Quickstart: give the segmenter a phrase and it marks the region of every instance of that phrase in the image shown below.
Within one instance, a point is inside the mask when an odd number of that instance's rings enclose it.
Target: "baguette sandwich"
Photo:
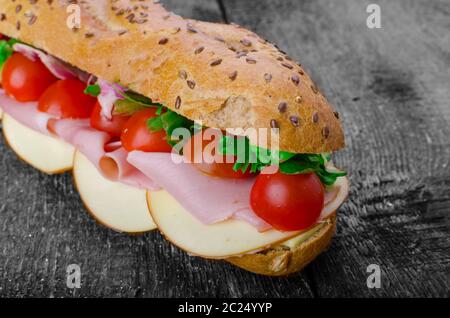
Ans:
[[[339,116],[300,65],[271,43],[240,26],[209,23],[185,19],[167,11],[158,1],[108,0],[96,1],[0,0],[0,60],[1,74],[0,107],[2,111],[3,133],[8,144],[19,157],[41,171],[51,174],[72,171],[76,186],[87,209],[98,222],[115,230],[128,233],[139,233],[157,229],[173,244],[193,255],[209,259],[224,260],[254,273],[277,276],[298,272],[329,246],[336,229],[336,211],[348,195],[349,185],[346,173],[333,167],[330,154],[344,147],[344,138]]]

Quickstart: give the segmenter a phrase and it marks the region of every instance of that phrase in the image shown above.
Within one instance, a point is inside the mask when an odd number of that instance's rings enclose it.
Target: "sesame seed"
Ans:
[[[160,45],[164,45],[168,43],[169,39],[167,38],[163,38],[159,40],[158,44]]]
[[[327,139],[329,137],[330,133],[330,131],[328,127],[326,125],[322,130],[322,134],[325,139]]]
[[[37,16],[36,15],[32,15],[34,16],[31,16],[28,22],[28,26],[29,24],[30,26],[34,24],[37,20]]]
[[[289,118],[292,125],[296,127],[298,127],[300,124],[298,116],[292,116]]]
[[[282,113],[286,112],[287,108],[287,106],[288,106],[286,102],[282,102],[278,105],[278,109],[280,113]]]
[[[246,39],[243,39],[239,42],[245,46],[248,47],[252,46],[252,42],[250,40]]]
[[[175,103],[175,109],[179,109],[181,106],[182,100],[181,102],[181,97],[179,96],[177,96]]]
[[[196,54],[200,54],[204,49],[203,45],[202,47],[198,47],[194,52]]]
[[[313,123],[318,123],[319,119],[319,115],[317,111],[313,113],[312,118]]]
[[[19,13],[22,9],[22,5],[17,5],[15,9],[15,13]]]
[[[32,5],[36,4],[38,1],[39,0],[29,0],[29,3]]]
[[[289,69],[293,69],[293,66],[287,63],[282,63],[281,65]]]
[[[266,82],[266,83],[270,83],[272,79],[272,75],[268,73],[266,73],[265,75],[264,73],[264,78]]]
[[[85,38],[90,38],[94,37],[94,33],[85,33]]]
[[[199,32],[191,25],[193,24],[188,23],[187,26],[187,31],[191,33],[195,33]]]
[[[17,21],[16,24],[16,29],[19,30],[20,30],[21,26],[21,25],[20,21]]]
[[[224,38],[220,37],[221,36],[216,36],[214,39],[217,41],[224,43],[225,43],[225,42]]]
[[[182,79],[186,80],[187,78],[187,72],[183,70],[180,70],[179,73],[179,77]]]
[[[3,12],[1,15],[0,13],[0,21],[5,21],[6,20],[6,16]]]
[[[248,64],[256,64],[257,62],[255,59],[251,58],[247,58],[246,61]]]
[[[336,111],[333,112],[333,113],[336,118],[339,119],[340,118],[340,114]]]
[[[135,20],[135,15],[136,14],[132,13],[127,16],[126,15],[126,19],[131,23],[134,23],[135,22],[134,18]]]
[[[278,123],[275,119],[271,119],[270,124],[271,128],[279,128],[279,124]]]
[[[213,61],[210,63],[210,67],[211,66],[213,67],[221,64],[223,60],[221,59],[217,59]]]
[[[301,75],[304,75],[304,71],[300,69],[299,71],[298,69],[298,73]]]
[[[139,19],[135,21],[137,24],[143,24],[147,22],[149,20],[147,19]]]
[[[238,53],[237,51],[236,58],[240,58],[244,56],[247,56],[248,53],[244,51],[239,51]]]
[[[319,91],[316,85],[311,85],[311,88],[315,94],[318,94]]]
[[[230,74],[229,75],[230,80],[234,81],[237,77],[238,73],[239,72],[235,71]]]
[[[188,79],[187,84],[190,89],[194,89],[196,85],[196,83],[194,81],[190,80],[189,81]]]
[[[299,85],[300,81],[300,79],[298,75],[294,74],[291,78],[293,83],[296,85]]]

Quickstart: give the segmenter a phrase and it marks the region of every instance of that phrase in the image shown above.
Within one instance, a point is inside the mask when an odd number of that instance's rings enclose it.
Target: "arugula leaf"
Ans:
[[[166,132],[167,140],[168,143],[173,146],[179,142],[178,140],[173,140],[171,137],[174,130],[178,128],[185,128],[189,130],[192,135],[201,129],[201,128],[192,121],[161,105],[160,106],[156,113],[159,116],[148,119],[147,125],[148,129],[155,132],[163,130]]]
[[[114,109],[112,113],[126,116],[130,116],[139,111],[151,107],[155,107],[151,105],[146,105],[133,102],[129,100],[124,99],[122,100],[117,100],[114,104]]]
[[[296,154],[291,160],[284,162],[280,164],[280,172],[287,174],[296,174],[309,173],[314,172],[320,178],[322,183],[326,185],[331,185],[335,183],[337,178],[347,175],[345,171],[331,171],[327,169],[325,165],[330,157],[319,154]]]
[[[251,145],[247,137],[240,137],[224,136],[219,144],[219,153],[227,155],[233,155],[237,157],[237,161],[233,168],[236,171],[240,170],[245,173],[249,168],[251,172],[257,172],[262,170],[269,165],[278,163],[281,173],[290,174],[315,173],[320,179],[323,184],[327,185],[331,185],[335,183],[337,178],[346,175],[346,172],[340,171],[330,171],[326,169],[326,164],[331,158],[330,154],[297,154],[280,151],[273,151]],[[238,145],[237,139],[241,139],[245,139],[244,145]]]
[[[90,95],[94,97],[98,97],[100,95],[101,91],[100,86],[98,84],[95,84],[87,86],[85,90],[84,91],[85,94]]]
[[[12,39],[8,41],[4,40],[0,40],[0,71],[2,70],[3,66],[6,61],[13,53],[13,47],[12,49],[13,44],[17,42],[17,41]]]

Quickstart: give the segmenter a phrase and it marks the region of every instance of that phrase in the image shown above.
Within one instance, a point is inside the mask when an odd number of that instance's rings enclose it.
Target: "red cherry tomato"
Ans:
[[[83,93],[87,85],[82,82],[77,80],[59,80],[50,86],[42,95],[39,100],[38,108],[41,112],[45,112],[63,118],[82,119],[89,118],[97,100],[93,97]]]
[[[209,129],[198,133],[191,137],[191,139],[183,146],[183,154],[187,160],[193,164],[198,169],[204,173],[211,176],[223,178],[229,178],[238,179],[250,177],[254,175],[247,170],[244,174],[241,170],[237,171],[233,171],[234,162],[236,162],[236,157],[223,155],[218,152],[218,144],[222,134],[220,130],[215,130]]]
[[[9,57],[3,66],[2,75],[2,84],[7,94],[15,98],[17,101],[22,102],[37,101],[44,91],[53,83],[58,80],[45,66],[40,60],[33,61],[19,53],[15,53],[10,57]]]
[[[172,150],[171,146],[167,143],[165,131],[152,132],[148,129],[147,124],[148,119],[156,117],[157,108],[149,108],[138,112],[131,116],[125,124],[121,136],[122,146],[128,151],[140,150],[146,152],[171,152]]]
[[[288,175],[278,172],[274,174],[260,174],[257,178],[251,192],[250,201],[253,211],[260,217],[276,229],[284,231],[294,231],[307,229],[316,223],[324,206],[324,188],[319,178],[313,173],[306,174]]]
[[[120,137],[123,130],[125,124],[129,118],[128,116],[116,115],[112,116],[111,120],[105,117],[101,114],[102,110],[101,105],[97,102],[91,115],[90,122],[92,127],[98,130],[103,131],[109,133],[113,137]]]

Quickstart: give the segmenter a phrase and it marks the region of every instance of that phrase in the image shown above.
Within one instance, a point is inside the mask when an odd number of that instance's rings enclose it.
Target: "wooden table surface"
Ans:
[[[19,296],[70,297],[75,296],[188,297],[250,297],[417,296],[450,296],[450,4],[449,0],[396,0],[380,0],[382,29],[369,29],[366,25],[366,6],[373,1],[343,0],[298,1],[294,0],[165,0],[165,6],[184,16],[211,21],[235,22],[250,28],[278,45],[303,64],[341,114],[346,134],[347,148],[335,155],[337,164],[349,171],[351,182],[351,196],[339,212],[338,232],[330,249],[298,275],[286,278],[271,278],[254,275],[222,262],[213,262],[191,257],[169,244],[156,232],[138,236],[119,234],[97,225],[84,209],[74,188],[71,175],[45,176],[19,161],[0,138],[0,296]],[[82,289],[66,288],[66,266],[77,263],[81,268]],[[367,268],[372,263],[381,267],[381,289],[369,289],[366,284]]]

